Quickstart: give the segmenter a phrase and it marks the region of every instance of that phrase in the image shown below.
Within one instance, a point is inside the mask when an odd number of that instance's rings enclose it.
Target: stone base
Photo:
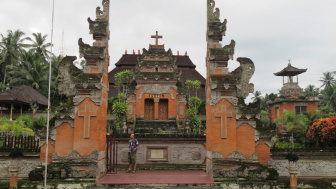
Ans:
[[[278,178],[278,174],[276,170],[272,168],[265,166],[262,165],[258,163],[251,162],[237,161],[227,160],[213,159],[212,164],[212,171],[213,179],[217,181],[221,181],[234,179],[253,180],[277,180]]]
[[[48,165],[48,179],[69,179],[74,178],[78,179],[89,178],[96,179],[97,171],[98,169],[97,162],[59,162],[55,163],[52,163]],[[34,181],[39,181],[43,180],[44,176],[44,169],[45,171],[44,165],[43,167],[39,167],[35,169],[29,173],[29,180]]]

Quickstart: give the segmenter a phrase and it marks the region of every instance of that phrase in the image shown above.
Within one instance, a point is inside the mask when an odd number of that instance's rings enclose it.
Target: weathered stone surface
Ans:
[[[305,160],[300,160],[297,162],[298,166],[298,177],[335,177],[336,175],[335,170],[336,164],[336,160],[330,159],[318,159],[320,160],[314,159],[303,159]],[[283,160],[273,160],[269,161],[273,168],[277,170],[279,174],[279,176],[285,177],[289,177],[288,162],[289,161],[285,159]]]

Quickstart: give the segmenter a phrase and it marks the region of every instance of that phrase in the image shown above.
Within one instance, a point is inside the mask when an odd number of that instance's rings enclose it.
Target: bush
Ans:
[[[336,145],[336,117],[332,117],[330,118],[324,118],[316,120],[309,128],[309,129],[306,136],[310,140],[323,145],[335,147]]]

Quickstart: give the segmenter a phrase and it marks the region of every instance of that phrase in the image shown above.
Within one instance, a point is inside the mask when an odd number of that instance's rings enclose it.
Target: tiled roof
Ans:
[[[31,104],[35,103],[39,105],[46,106],[48,105],[48,99],[45,97],[40,93],[34,89],[28,86],[22,85],[20,86],[14,88],[14,89],[0,93],[0,102],[6,103],[11,102],[15,103]]]
[[[117,66],[115,67],[122,66],[134,66],[136,65],[138,61],[138,56],[140,59],[141,55],[138,55],[128,54],[126,55],[122,55],[122,56],[115,65]],[[194,65],[189,57],[190,56],[173,56],[173,57],[177,58],[176,63],[178,67],[186,67],[195,68],[196,66]]]
[[[196,66],[194,65],[189,57],[190,56],[173,56],[177,58],[176,63],[178,67],[182,72],[181,77],[181,81],[183,84],[187,80],[199,80],[201,83],[201,87],[199,91],[197,92],[198,96],[202,99],[205,99],[205,88],[206,80],[200,73],[195,70]],[[112,97],[117,95],[118,91],[114,86],[115,80],[114,75],[119,72],[121,71],[128,70],[134,70],[135,67],[138,62],[138,57],[141,57],[141,55],[137,55],[129,54],[127,55],[123,55],[115,65],[117,66],[111,71],[110,71],[108,75],[110,84],[109,97]]]
[[[290,62],[287,67],[280,71],[281,72],[274,73],[274,75],[279,76],[293,76],[298,75],[307,71],[307,69],[301,69],[291,66]]]

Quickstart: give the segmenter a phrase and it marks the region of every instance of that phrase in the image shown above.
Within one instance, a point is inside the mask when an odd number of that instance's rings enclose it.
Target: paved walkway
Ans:
[[[96,183],[99,184],[109,185],[138,184],[174,184],[181,185],[179,184],[186,185],[213,185],[214,183],[206,174],[204,171],[137,171],[135,174],[131,173],[125,173],[124,171],[120,171],[116,174],[108,174]]]

